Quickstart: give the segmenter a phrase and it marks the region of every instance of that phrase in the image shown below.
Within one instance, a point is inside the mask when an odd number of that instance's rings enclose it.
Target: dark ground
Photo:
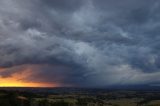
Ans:
[[[111,89],[109,88],[103,89],[77,88],[0,88],[0,106],[160,106],[160,90],[157,89],[159,88],[153,89],[153,87],[150,89],[146,89],[138,88],[134,90],[132,87],[126,89],[122,88],[116,89]]]

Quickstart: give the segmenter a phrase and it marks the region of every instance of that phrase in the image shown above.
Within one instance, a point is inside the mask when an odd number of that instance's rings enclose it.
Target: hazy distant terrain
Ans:
[[[157,91],[149,90],[151,91],[144,90],[146,91],[138,90],[115,90],[95,89],[80,89],[72,88],[1,88],[0,93],[0,106],[160,106],[160,91],[156,90]]]

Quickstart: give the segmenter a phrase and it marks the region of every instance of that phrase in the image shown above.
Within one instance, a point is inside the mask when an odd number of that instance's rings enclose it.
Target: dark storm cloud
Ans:
[[[65,1],[59,0],[61,1],[53,0],[39,0],[43,2],[41,3],[44,3],[44,6],[46,6],[50,8],[62,11],[66,12],[67,11],[72,11],[72,12],[79,9],[83,4],[85,0],[75,0]]]
[[[0,74],[2,77],[6,77],[18,72],[20,71],[13,70],[12,67],[17,67],[26,64],[37,64],[42,65],[42,67],[35,72],[29,79],[22,79],[30,81],[33,80],[45,82],[52,82],[56,81],[65,84],[80,86],[104,86],[118,84],[148,84],[160,81],[157,79],[160,75],[160,65],[159,58],[160,53],[159,48],[160,33],[159,29],[160,25],[160,13],[159,15],[160,3],[158,0],[151,0],[146,2],[146,0],[123,0],[119,1],[115,0],[69,0],[65,1],[49,0],[0,0],[0,7],[0,66],[3,67],[11,68]],[[52,80],[53,74],[59,76]],[[49,66],[44,66],[43,68],[43,64],[48,64]],[[37,79],[34,79],[35,75]],[[42,79],[37,78],[38,76]]]

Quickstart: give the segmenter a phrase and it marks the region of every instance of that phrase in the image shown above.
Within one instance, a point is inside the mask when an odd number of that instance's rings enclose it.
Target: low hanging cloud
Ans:
[[[160,55],[159,47],[160,33],[159,29],[160,25],[160,16],[159,12],[160,6],[160,1],[156,0],[147,1],[143,0],[123,0],[119,1],[115,0],[69,0],[65,1],[49,0],[0,0],[0,7],[0,67],[4,68],[5,71],[0,71],[0,77],[5,78],[10,77],[15,73],[19,73],[28,67],[31,67],[32,73],[29,77],[25,77],[19,80],[27,82],[59,83],[63,86],[64,85],[78,86],[89,87],[87,86],[102,87],[112,85],[148,84],[156,84],[160,82],[158,79],[160,75]]]

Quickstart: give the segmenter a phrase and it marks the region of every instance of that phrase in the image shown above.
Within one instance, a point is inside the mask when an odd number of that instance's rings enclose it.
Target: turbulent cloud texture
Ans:
[[[58,83],[64,86],[97,87],[102,87],[112,85],[149,84],[156,84],[160,82],[160,41],[160,12],[159,14],[160,6],[160,0],[151,0],[149,1],[143,0],[71,0],[0,0],[0,66],[6,70],[4,71],[0,71],[0,77],[4,78],[12,76],[15,73],[21,73],[25,68],[30,67],[32,71],[28,76],[20,79],[20,80],[28,82]]]

